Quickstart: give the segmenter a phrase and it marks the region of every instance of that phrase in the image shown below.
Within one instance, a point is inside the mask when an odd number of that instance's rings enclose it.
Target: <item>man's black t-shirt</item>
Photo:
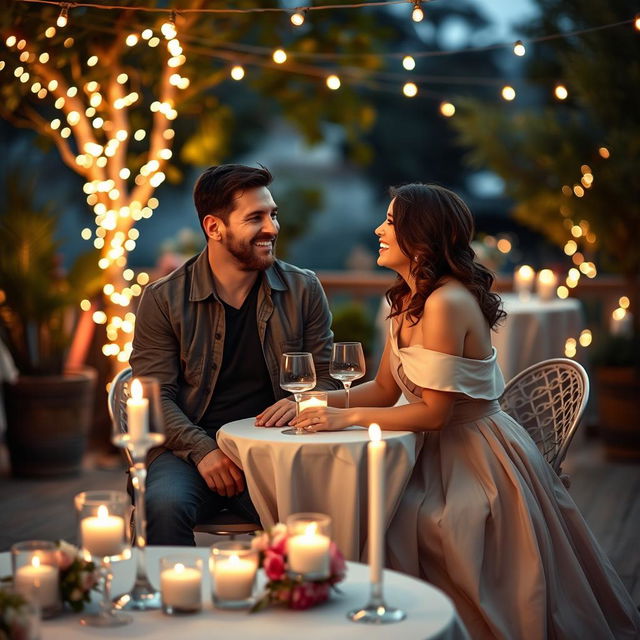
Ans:
[[[214,437],[218,429],[227,422],[257,415],[275,401],[274,394],[259,337],[257,323],[257,300],[262,278],[258,277],[254,285],[241,307],[237,309],[223,302],[225,313],[225,339],[220,373],[216,383],[211,401],[200,423],[210,436]]]

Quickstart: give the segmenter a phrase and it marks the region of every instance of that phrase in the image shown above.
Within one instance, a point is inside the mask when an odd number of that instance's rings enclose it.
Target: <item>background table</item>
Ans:
[[[212,608],[210,593],[210,578],[206,569],[203,581],[203,611],[199,614],[184,616],[167,616],[159,611],[132,612],[133,623],[125,626],[107,629],[84,627],[79,624],[79,615],[69,614],[43,622],[42,640],[84,640],[92,638],[152,638],[156,640],[173,640],[184,637],[193,640],[239,637],[245,640],[278,640],[282,639],[329,640],[344,638],[370,640],[385,639],[394,634],[404,640],[469,640],[451,602],[441,591],[426,583],[389,570],[383,571],[387,603],[402,607],[408,615],[406,620],[396,624],[377,627],[350,622],[346,617],[347,612],[364,604],[368,596],[368,566],[349,562],[346,580],[339,585],[342,595],[332,594],[329,602],[306,611],[293,611],[277,607],[252,615],[244,611],[223,611]],[[148,574],[153,585],[159,586],[159,558],[163,555],[182,553],[198,555],[204,559],[206,568],[209,550],[205,548],[186,549],[182,547],[148,547]],[[133,559],[114,564],[113,594],[118,594],[131,588],[134,580],[135,567]],[[10,575],[10,557],[8,551],[0,554],[0,575]]]
[[[367,534],[367,453],[368,431],[355,427],[346,430],[294,436],[281,433],[282,428],[260,428],[254,426],[254,418],[229,423],[220,429],[217,436],[219,447],[245,472],[248,489],[263,526],[268,527],[285,520],[292,513],[310,511],[325,513],[332,517],[332,536],[347,559],[356,561],[364,557]],[[386,524],[390,522],[415,463],[418,438],[412,432],[382,432],[387,445],[385,461],[386,493],[385,502]]]
[[[529,366],[543,360],[558,357],[564,357],[566,340],[573,337],[577,340],[583,327],[582,309],[580,301],[572,298],[542,301],[536,295],[525,301],[514,294],[501,294],[507,316],[505,322],[492,333],[492,341],[497,351],[497,359],[506,382]]]

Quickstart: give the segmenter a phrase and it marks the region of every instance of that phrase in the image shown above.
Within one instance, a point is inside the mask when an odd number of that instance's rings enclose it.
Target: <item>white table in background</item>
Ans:
[[[492,341],[497,351],[497,359],[506,382],[532,364],[551,358],[564,357],[566,339],[571,338],[578,339],[583,326],[582,306],[579,300],[572,298],[543,301],[534,295],[528,300],[522,300],[515,294],[501,294],[507,316],[505,322],[492,333]]]
[[[249,614],[245,611],[225,611],[214,609],[211,603],[209,574],[204,570],[203,591],[203,611],[199,614],[180,616],[166,616],[161,611],[132,612],[133,622],[125,626],[113,628],[84,627],[79,624],[80,615],[67,613],[57,618],[42,621],[42,640],[84,640],[100,638],[147,638],[155,640],[175,640],[182,637],[191,640],[210,640],[214,638],[241,638],[245,640],[333,640],[346,639],[381,640],[394,636],[403,640],[469,640],[451,602],[441,591],[426,583],[393,571],[384,570],[384,580],[386,597],[388,604],[400,607],[407,613],[407,618],[399,623],[379,627],[351,622],[346,617],[347,612],[366,603],[369,591],[368,566],[356,563],[348,563],[347,579],[338,585],[343,594],[332,593],[329,602],[305,611],[296,611],[275,607],[256,614]],[[159,558],[164,555],[183,553],[197,555],[203,558],[206,567],[209,550],[205,548],[163,547],[148,547],[147,569],[151,582],[159,586]],[[122,593],[133,586],[135,567],[132,559],[114,565],[113,593]],[[0,554],[0,575],[10,575],[10,557],[8,551]]]
[[[220,449],[244,470],[252,501],[265,528],[284,521],[292,513],[310,511],[325,513],[332,517],[332,537],[348,560],[358,560],[364,557],[367,534],[367,455],[368,431],[355,427],[340,431],[295,436],[282,434],[283,428],[260,428],[254,426],[254,419],[244,419],[224,425],[218,432],[217,439]],[[414,433],[404,432],[383,432],[383,439],[387,442],[386,467],[386,524],[389,524],[414,466],[418,439]]]

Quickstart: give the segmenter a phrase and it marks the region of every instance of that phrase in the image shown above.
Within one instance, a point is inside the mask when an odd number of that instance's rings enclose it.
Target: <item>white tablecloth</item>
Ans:
[[[379,627],[351,622],[346,617],[347,612],[366,604],[369,592],[368,567],[355,563],[348,563],[347,579],[339,585],[342,595],[332,594],[329,602],[306,611],[293,611],[277,607],[255,614],[249,614],[245,611],[225,611],[213,609],[210,596],[210,579],[206,570],[203,583],[203,611],[198,614],[183,616],[166,616],[161,611],[132,612],[133,622],[126,626],[106,629],[80,626],[78,615],[67,613],[57,618],[43,621],[42,640],[83,640],[99,638],[146,638],[157,640],[186,638],[190,640],[210,640],[214,638],[240,638],[244,640],[278,640],[282,639],[331,640],[343,638],[369,640],[384,639],[394,636],[401,639],[468,640],[468,636],[449,599],[440,591],[425,582],[388,570],[384,570],[384,584],[387,604],[402,608],[407,614],[407,618],[399,623]],[[163,555],[179,553],[196,554],[206,560],[209,552],[207,548],[148,547],[148,573],[152,584],[159,586],[159,572],[158,559]],[[130,589],[134,580],[134,559],[114,564],[113,594],[118,594]],[[11,570],[9,552],[0,553],[0,575],[9,575]]]
[[[364,559],[367,531],[367,430],[357,427],[335,432],[323,432],[298,436],[282,434],[282,428],[259,428],[254,426],[254,419],[244,419],[227,424],[218,431],[217,440],[223,452],[244,470],[250,495],[264,527],[269,527],[278,522],[284,522],[287,516],[295,512],[313,511],[329,514],[332,518],[332,537],[348,560]],[[387,526],[391,520],[414,465],[418,438],[412,432],[383,432],[387,446],[385,478],[386,482],[385,508]]]
[[[560,357],[564,357],[566,340],[573,337],[577,340],[583,327],[583,320],[581,304],[579,300],[573,298],[544,301],[535,296],[526,301],[520,300],[516,294],[501,294],[507,316],[506,320],[492,335],[492,341],[497,351],[497,359],[506,382],[529,366],[545,359]]]

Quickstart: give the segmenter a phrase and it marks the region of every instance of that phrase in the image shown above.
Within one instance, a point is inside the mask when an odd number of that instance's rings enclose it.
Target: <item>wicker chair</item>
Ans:
[[[225,509],[206,522],[198,523],[193,528],[194,532],[225,536],[229,536],[232,540],[236,535],[251,534],[260,529],[260,526],[241,517],[229,510]],[[116,402],[125,402],[125,398],[116,394],[116,389],[132,377],[132,369],[128,367],[116,374],[109,387],[108,400],[108,406],[110,417],[114,419]],[[125,448],[123,450],[128,466],[132,467],[134,463],[129,450]],[[126,432],[126,424],[120,424],[120,431]],[[127,411],[121,411],[118,415],[125,417]],[[131,522],[133,528],[133,516]]]
[[[570,359],[558,358],[543,361],[533,365],[518,374],[508,382],[500,401],[502,409],[516,420],[527,430],[547,461],[561,478],[565,486],[569,487],[570,483],[569,477],[563,473],[561,467],[574,434],[584,411],[589,395],[589,380],[586,372],[580,364]]]

